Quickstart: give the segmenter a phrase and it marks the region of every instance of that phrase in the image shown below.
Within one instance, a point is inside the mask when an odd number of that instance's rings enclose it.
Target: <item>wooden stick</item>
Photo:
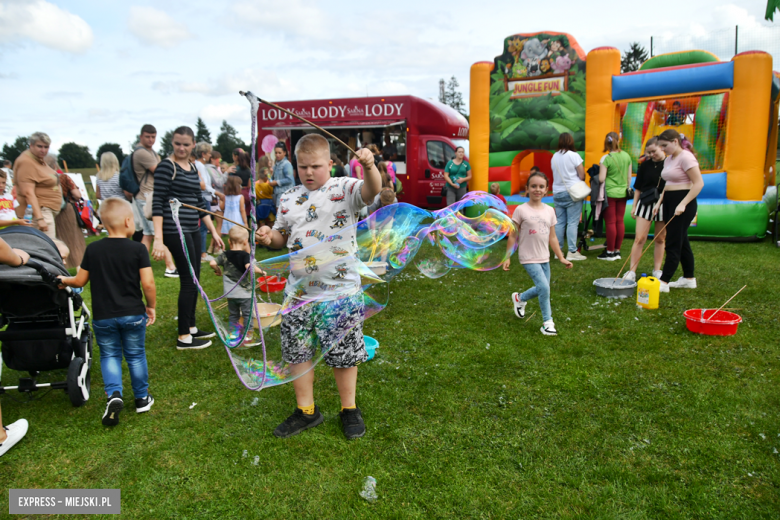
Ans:
[[[341,140],[331,133],[321,127],[302,117],[278,105],[255,96],[259,102],[263,103],[296,118],[330,136],[355,155],[358,153]],[[240,91],[239,94],[243,96],[248,96],[251,92]]]
[[[536,313],[536,311],[535,311],[525,320],[526,324]]]
[[[642,258],[642,257],[653,244],[660,234],[656,233],[655,232],[655,236],[653,240],[641,253],[636,265],[631,265],[635,270]],[[619,277],[622,271],[625,266],[626,262],[625,261],[622,267],[616,278],[620,278]],[[665,226],[669,224],[676,216],[675,214],[669,221],[665,223]],[[630,259],[630,253],[629,256],[627,260]]]
[[[216,217],[222,218],[222,219],[246,229],[251,233],[253,231],[249,227],[234,221],[227,218],[222,215],[218,215],[212,212],[190,205],[183,203],[179,203],[184,207],[197,210],[198,211],[203,212]]]
[[[745,285],[730,298],[718,309],[712,314],[710,315],[710,319],[715,315],[721,310],[733,299],[743,290],[748,286],[746,285]],[[703,318],[704,320],[709,319],[707,318]]]

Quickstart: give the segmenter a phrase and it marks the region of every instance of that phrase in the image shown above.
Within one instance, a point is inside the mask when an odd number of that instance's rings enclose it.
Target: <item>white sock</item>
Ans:
[[[193,334],[198,332],[198,328],[196,327],[190,327],[190,334]]]
[[[187,335],[185,339],[180,339],[178,340],[184,343],[192,343],[192,339],[193,339],[191,335]]]

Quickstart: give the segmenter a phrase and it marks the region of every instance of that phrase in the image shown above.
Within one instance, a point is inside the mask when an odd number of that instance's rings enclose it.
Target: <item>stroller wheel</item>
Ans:
[[[67,384],[67,392],[73,406],[78,407],[82,406],[89,398],[91,381],[90,372],[90,368],[81,357],[76,357],[72,359],[68,369]]]

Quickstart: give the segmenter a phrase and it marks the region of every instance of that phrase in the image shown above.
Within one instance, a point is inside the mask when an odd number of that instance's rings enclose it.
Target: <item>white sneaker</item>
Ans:
[[[688,279],[688,278],[681,277],[676,281],[669,283],[669,287],[676,288],[682,288],[697,289],[697,283],[695,278]]]
[[[652,272],[652,276],[655,278],[660,279],[661,275],[662,277],[663,271],[661,270],[655,270]]]
[[[662,282],[660,283],[659,292],[662,293],[668,293],[670,292],[669,288],[669,284]]]
[[[569,261],[578,261],[587,260],[587,257],[581,254],[577,251],[573,251],[575,252],[569,252],[565,258]]]
[[[632,271],[628,271],[623,275],[623,279],[630,281],[636,281],[636,273]]]
[[[524,318],[525,314],[525,310],[527,303],[520,299],[520,293],[516,292],[512,294],[512,300],[514,308],[515,315],[519,318]]]
[[[540,330],[542,334],[550,336],[555,336],[557,335],[557,331],[555,328],[554,322],[551,319],[550,321],[544,322],[543,325]]]
[[[4,455],[9,450],[25,436],[28,430],[29,425],[27,419],[20,419],[15,422],[5,427],[7,439],[0,444],[0,456]]]

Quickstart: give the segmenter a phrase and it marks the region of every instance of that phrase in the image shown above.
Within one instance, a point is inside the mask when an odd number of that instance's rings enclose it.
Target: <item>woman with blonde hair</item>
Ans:
[[[625,233],[624,217],[632,172],[632,160],[628,153],[620,149],[619,142],[619,135],[615,132],[610,132],[605,136],[604,149],[605,155],[601,158],[599,166],[599,182],[604,183],[608,204],[604,216],[606,224],[607,246],[603,253],[596,258],[600,260],[612,261],[621,259],[620,250]]]
[[[113,197],[124,198],[124,194],[119,184],[119,164],[118,159],[113,152],[104,152],[100,158],[100,169],[97,175],[97,181],[95,189],[96,198],[100,201]]]

